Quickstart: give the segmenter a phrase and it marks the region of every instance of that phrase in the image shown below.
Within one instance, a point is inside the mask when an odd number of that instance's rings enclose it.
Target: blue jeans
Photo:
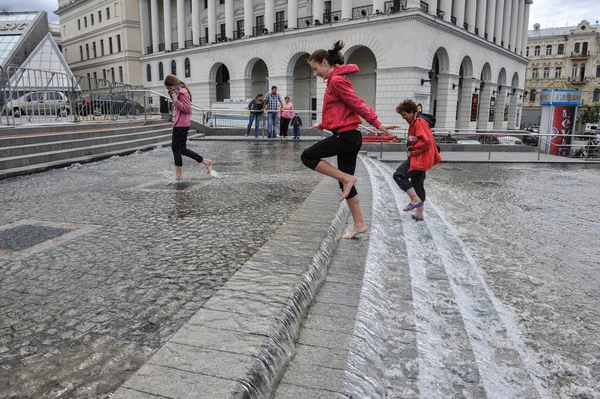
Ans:
[[[295,137],[299,137],[300,135],[300,127],[293,127],[293,136]]]
[[[276,138],[277,136],[279,121],[279,112],[276,110],[270,110],[267,115],[268,121],[267,119],[268,125],[268,133],[267,138],[272,138],[270,137]]]
[[[246,135],[248,135],[252,126],[253,123],[256,119],[255,128],[255,137],[258,138],[259,134],[259,127],[261,118],[261,114],[256,112],[250,112],[249,123],[248,122],[247,128]]]

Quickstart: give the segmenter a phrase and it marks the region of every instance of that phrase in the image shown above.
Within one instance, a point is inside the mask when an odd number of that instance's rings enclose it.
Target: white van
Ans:
[[[599,125],[598,123],[586,123],[584,127],[583,134],[586,135],[595,135],[598,133],[600,133],[600,129],[598,129]]]

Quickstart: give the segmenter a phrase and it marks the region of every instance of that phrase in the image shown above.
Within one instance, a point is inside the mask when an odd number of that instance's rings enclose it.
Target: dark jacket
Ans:
[[[302,122],[300,117],[298,116],[294,116],[291,121],[291,125],[294,127],[298,127],[302,126]]]
[[[263,109],[263,101],[259,100],[255,98],[256,99],[252,99],[248,106],[248,109],[252,112],[256,114],[258,113],[262,113]]]

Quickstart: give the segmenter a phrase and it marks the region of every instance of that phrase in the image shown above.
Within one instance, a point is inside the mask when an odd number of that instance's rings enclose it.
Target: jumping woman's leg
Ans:
[[[204,159],[202,156],[191,150],[187,148],[186,144],[187,140],[187,136],[189,128],[181,128],[185,130],[185,140],[182,145],[181,154],[191,158],[202,164],[206,167],[208,175],[212,170],[212,161],[208,159]]]
[[[346,142],[338,137],[338,135],[333,135],[316,143],[312,146],[306,149],[302,154],[301,159],[304,165],[320,173],[338,180],[342,186],[343,193],[340,200],[346,199],[357,180],[355,176],[343,172],[326,161],[321,159],[347,152],[351,149]]]

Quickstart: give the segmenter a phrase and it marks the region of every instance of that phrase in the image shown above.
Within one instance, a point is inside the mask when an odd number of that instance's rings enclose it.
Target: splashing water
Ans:
[[[212,169],[210,173],[209,172],[209,176],[213,177],[214,178],[221,178],[221,176],[215,171],[217,170]]]

